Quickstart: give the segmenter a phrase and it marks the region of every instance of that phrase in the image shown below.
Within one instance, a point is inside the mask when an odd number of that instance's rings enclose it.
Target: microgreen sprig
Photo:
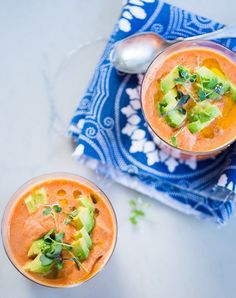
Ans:
[[[180,65],[179,67],[178,65],[179,76],[181,76],[175,79],[176,83],[182,85],[186,91],[189,95],[188,96],[192,98],[195,102],[196,100],[196,99],[193,94],[191,90],[190,90],[188,85],[190,85],[196,81],[197,77],[196,73],[191,75],[190,73],[187,69]]]
[[[64,222],[65,225],[66,223],[66,225],[70,223],[71,223],[71,222],[78,214],[78,210],[77,209],[73,210],[70,214],[64,212],[65,215],[67,216]]]
[[[88,273],[88,271],[82,264],[79,259],[79,258],[76,257],[72,251],[72,245],[62,242],[63,238],[64,238],[65,234],[64,232],[60,232],[55,234],[55,229],[52,229],[46,233],[43,238],[45,244],[41,250],[42,254],[40,257],[40,260],[43,266],[51,265],[54,262],[56,265],[58,270],[61,270],[63,267],[63,261],[69,260],[73,260],[76,264],[79,270],[81,268]],[[63,257],[61,256],[62,250],[66,250],[73,257],[69,258]]]
[[[46,204],[48,205],[41,205],[45,207],[46,207],[43,211],[43,215],[48,216],[46,215],[50,215],[53,219],[56,227],[57,232],[59,228],[58,226],[58,223],[56,215],[56,213],[60,213],[62,211],[62,207],[61,209],[60,205],[56,204],[52,205]]]
[[[133,199],[129,200],[129,204],[131,207],[131,213],[129,218],[130,222],[134,225],[137,225],[140,218],[143,218],[145,215],[145,213],[143,209],[148,206],[147,204],[143,203],[141,198],[137,198],[139,199]]]

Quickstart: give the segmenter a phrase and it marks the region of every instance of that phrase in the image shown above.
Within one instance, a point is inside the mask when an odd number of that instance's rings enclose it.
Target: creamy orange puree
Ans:
[[[94,193],[92,189],[75,181],[57,179],[47,181],[38,185],[29,192],[25,193],[16,203],[11,214],[9,222],[9,236],[10,250],[15,263],[20,270],[29,259],[27,256],[28,251],[33,241],[40,238],[51,229],[55,228],[55,224],[51,216],[46,216],[42,215],[43,207],[39,208],[37,213],[29,214],[24,202],[25,198],[39,188],[44,187],[48,195],[48,204],[59,204],[65,212],[70,212],[72,207],[76,207],[78,203],[75,198],[80,194],[93,194],[93,200],[96,206],[95,213],[96,214],[95,225],[90,235],[92,240],[92,247],[88,258],[83,262],[83,266],[88,270],[88,274],[81,267],[79,271],[74,262],[70,260],[64,261],[62,270],[57,271],[57,273],[46,276],[36,273],[22,272],[27,276],[34,280],[49,286],[66,286],[75,284],[87,279],[96,274],[103,265],[108,259],[113,249],[116,235],[115,228],[115,221],[114,216],[111,211],[111,207],[107,205],[98,193]],[[76,230],[72,223],[65,225],[64,222],[66,215],[61,212],[57,214],[57,218],[59,225],[59,230],[65,232],[65,236],[62,242],[72,243],[72,235]],[[69,253],[63,250],[63,257],[70,257]]]
[[[228,58],[215,51],[198,47],[179,51],[169,56],[162,62],[157,62],[156,65],[152,65],[149,75],[146,78],[142,87],[142,103],[145,116],[150,126],[159,137],[169,143],[172,136],[176,133],[176,129],[169,126],[166,122],[164,118],[158,115],[157,104],[161,97],[160,84],[160,80],[168,74],[172,69],[178,65],[181,65],[194,72],[198,66],[204,66],[215,71],[220,76],[229,80],[234,84],[236,84],[236,65]],[[236,137],[236,103],[232,100],[231,96],[228,92],[219,100],[213,100],[210,102],[217,105],[221,111],[222,115],[211,122],[211,124],[203,129],[197,134],[191,134],[185,125],[178,136],[178,147],[182,149],[197,152],[207,152],[218,148],[231,142]]]

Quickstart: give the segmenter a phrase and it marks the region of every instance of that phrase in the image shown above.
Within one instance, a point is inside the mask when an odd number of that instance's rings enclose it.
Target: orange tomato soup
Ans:
[[[110,204],[107,203],[99,192],[95,192],[91,188],[76,181],[64,179],[52,179],[44,182],[36,186],[25,193],[19,198],[12,209],[9,221],[9,249],[14,264],[28,277],[41,284],[49,286],[68,286],[77,284],[95,275],[108,260],[114,248],[116,237],[116,224],[114,214]],[[92,242],[92,246],[88,258],[83,261],[80,270],[72,259],[63,261],[63,266],[61,270],[56,270],[46,275],[24,271],[24,265],[30,260],[27,254],[31,246],[32,242],[42,237],[50,230],[55,228],[55,222],[52,216],[43,214],[44,206],[38,206],[37,211],[31,214],[28,211],[24,200],[40,188],[44,188],[47,194],[47,205],[52,205],[56,204],[63,208],[61,212],[55,214],[58,225],[58,230],[64,233],[63,243],[71,244],[73,240],[73,234],[77,231],[73,222],[65,225],[65,221],[69,213],[77,207],[78,203],[78,197],[81,195],[90,195],[93,201],[95,208],[94,212],[95,224],[90,235]],[[62,255],[65,259],[71,257],[69,252],[63,250]]]
[[[160,100],[163,95],[160,86],[161,80],[173,70],[178,65],[185,67],[190,71],[194,73],[198,67],[206,67],[223,80],[226,79],[235,85],[236,83],[236,64],[226,56],[216,51],[206,48],[195,48],[180,50],[166,57],[161,62],[157,58],[145,78],[142,88],[142,99],[143,111],[148,123],[154,132],[162,139],[173,146],[171,142],[171,138],[176,135],[176,139],[178,143],[178,148],[193,152],[207,152],[221,147],[231,142],[236,136],[236,103],[229,92],[225,93],[220,99],[212,100],[205,99],[219,108],[221,115],[215,119],[203,129],[194,135],[187,129],[188,119],[186,120],[184,125],[177,129],[170,126],[158,112],[157,106]],[[191,99],[189,102],[183,106],[187,112],[195,104]],[[179,90],[186,92],[183,87],[179,85]]]

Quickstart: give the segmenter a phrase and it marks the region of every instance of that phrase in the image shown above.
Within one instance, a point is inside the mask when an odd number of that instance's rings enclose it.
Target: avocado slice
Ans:
[[[37,205],[44,204],[48,203],[47,202],[47,194],[45,188],[40,188],[39,190],[35,191],[34,195],[33,193],[34,201],[35,201]]]
[[[206,80],[208,82],[206,83],[203,82],[203,83],[204,88],[205,87],[207,88],[208,85],[209,87],[209,81],[213,82],[217,84],[218,83],[222,84],[222,93],[224,93],[220,95],[222,95],[228,91],[229,91],[230,87],[230,85],[229,81],[222,78],[218,75],[206,67],[204,66],[201,67],[197,68],[196,73],[201,77],[203,81]],[[212,93],[211,97],[212,99],[213,94]],[[205,84],[207,85],[205,86],[204,87],[204,83]]]
[[[160,85],[161,91],[165,94],[176,86],[176,82],[175,79],[179,77],[179,73],[178,66],[176,66],[176,67],[172,69],[170,73],[163,78],[161,80]]]
[[[93,229],[94,225],[94,218],[93,213],[90,212],[88,208],[82,206],[78,208],[78,214],[77,216],[73,218],[74,223],[78,230],[84,227],[88,233]]]
[[[236,101],[236,86],[235,85],[231,83],[230,86],[230,91],[233,101]]]
[[[29,213],[33,213],[36,212],[37,208],[36,204],[32,195],[28,196],[25,200],[26,201],[24,201]]]
[[[49,264],[45,266],[43,266],[40,260],[40,258],[42,254],[38,254],[38,256],[33,260],[29,262],[27,262],[23,268],[24,270],[29,271],[34,273],[38,273],[45,274],[50,272],[54,264],[54,262],[52,259],[52,263]]]
[[[89,249],[90,249],[92,245],[92,241],[91,238],[88,233],[86,229],[84,227],[78,231],[74,234],[74,239],[77,240],[81,238],[85,239],[87,245]]]
[[[176,101],[177,93],[177,92],[175,88],[170,90],[164,95],[163,99],[159,102],[157,107],[160,114],[163,115],[167,113],[173,109],[174,109],[177,104],[177,99]]]
[[[80,195],[78,199],[79,203],[79,206],[80,204],[83,208],[84,207],[88,208],[90,212],[92,212],[96,209],[95,208],[94,204],[90,196],[88,195]]]
[[[208,122],[204,123],[201,123],[200,120],[197,120],[197,121],[190,123],[188,126],[189,131],[193,134],[197,133],[198,132],[208,125]]]
[[[76,257],[78,257],[80,261],[82,261],[86,259],[88,257],[89,253],[89,249],[85,239],[84,238],[80,238],[77,240],[73,241],[71,245],[72,245],[72,250]]]
[[[221,113],[218,107],[208,102],[200,102],[191,110],[189,119],[190,121],[188,128],[191,133],[194,134],[198,132],[207,126],[217,117],[221,115]]]
[[[28,252],[28,257],[32,257],[37,255],[41,253],[42,248],[44,248],[45,244],[44,240],[42,239],[37,240],[33,241],[31,246]]]
[[[205,102],[200,102],[195,105],[192,109],[190,113],[190,122],[196,121],[199,120],[203,123],[207,122],[214,119],[214,118],[218,117],[221,113],[219,109],[216,105],[212,104],[209,102],[203,101]]]
[[[25,200],[25,203],[29,213],[33,213],[36,212],[37,208],[37,204],[38,205],[46,204],[47,202],[47,194],[45,188],[40,188],[40,189],[36,191],[32,194],[28,196]]]
[[[165,119],[169,126],[170,126],[174,128],[178,128],[185,120],[187,116],[186,111],[183,109],[177,109],[170,111],[165,117]]]

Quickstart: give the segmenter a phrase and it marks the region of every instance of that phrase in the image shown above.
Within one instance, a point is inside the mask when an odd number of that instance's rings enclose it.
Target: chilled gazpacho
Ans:
[[[104,265],[107,262],[113,251],[116,239],[116,220],[112,207],[105,195],[96,187],[93,184],[82,178],[74,175],[67,175],[55,176],[51,176],[37,180],[36,183],[30,183],[25,187],[17,192],[13,201],[8,208],[4,217],[3,224],[3,238],[6,251],[10,259],[17,268],[27,277],[43,285],[55,287],[65,287],[78,284],[94,276]]]
[[[186,42],[171,47],[155,59],[145,76],[142,87],[142,101],[143,111],[149,125],[153,132],[163,141],[169,144],[173,147],[190,152],[210,152],[228,145],[235,139],[236,135],[236,63],[235,54],[227,49],[212,42],[196,43],[190,43]]]

